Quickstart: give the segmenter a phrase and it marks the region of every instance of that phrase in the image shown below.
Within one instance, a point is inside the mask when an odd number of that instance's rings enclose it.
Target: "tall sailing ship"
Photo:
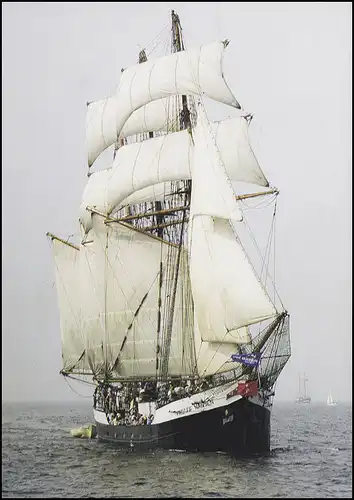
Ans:
[[[290,356],[289,315],[282,305],[269,270],[269,265],[274,232],[278,190],[269,184],[251,148],[248,131],[252,118],[239,104],[223,77],[222,60],[228,39],[185,50],[179,17],[173,10],[169,53],[151,60],[146,48],[140,51],[137,65],[122,70],[118,89],[104,100],[88,103],[86,128],[89,172],[80,207],[81,242],[75,244],[49,233],[53,248],[60,315],[63,366],[61,373],[64,377],[79,379],[94,386],[94,417],[99,439],[115,443],[122,448],[144,449],[161,448],[191,450],[222,451],[240,454],[267,452],[270,448],[270,418],[275,382]],[[272,203],[272,214],[266,251],[262,253],[247,222],[247,204],[256,201],[254,208]],[[207,98],[234,112],[234,117],[216,122],[208,120],[205,104]],[[258,272],[244,241],[245,229],[261,258],[262,270]],[[111,146],[113,159],[107,168],[97,169],[97,159]]]
[[[300,375],[299,376],[299,382],[298,380],[299,387],[298,392],[298,396],[296,400],[296,403],[307,404],[311,403],[311,397],[307,394],[307,390],[306,385],[308,381],[308,380],[305,374],[304,375],[302,379]]]

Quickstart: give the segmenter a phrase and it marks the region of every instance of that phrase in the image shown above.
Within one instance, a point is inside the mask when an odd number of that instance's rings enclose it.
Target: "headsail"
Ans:
[[[234,192],[226,171],[221,162],[214,139],[202,113],[199,113],[200,119],[196,128],[193,173],[193,184],[190,217],[190,271],[195,310],[202,339],[211,341],[230,342],[230,333],[236,330],[272,317],[276,314],[275,308],[256,276],[250,263],[232,228],[231,220],[237,224],[242,218]]]
[[[194,339],[196,351],[196,360],[197,372],[200,377],[203,377],[224,371],[223,369],[231,369],[227,366],[229,361],[230,363],[231,353],[238,351],[238,344],[232,342],[224,343],[204,341],[201,336],[200,328],[199,327],[197,318],[195,315],[194,322]]]
[[[243,249],[236,239],[229,221],[207,216],[195,216],[192,223],[191,236],[190,267],[192,288],[195,308],[203,340],[229,342],[235,330],[272,317],[276,315],[276,310],[254,273],[252,268]]]

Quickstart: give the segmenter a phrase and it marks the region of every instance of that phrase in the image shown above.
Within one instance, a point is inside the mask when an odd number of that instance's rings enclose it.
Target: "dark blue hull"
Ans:
[[[98,437],[101,440],[112,443],[121,449],[151,450],[156,448],[212,452],[220,451],[243,456],[267,453],[270,449],[270,410],[265,407],[252,403],[246,399],[241,399],[229,405],[192,415],[153,425],[123,426],[108,425],[96,422]]]

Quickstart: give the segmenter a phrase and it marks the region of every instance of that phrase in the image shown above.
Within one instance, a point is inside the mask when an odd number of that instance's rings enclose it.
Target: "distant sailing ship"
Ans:
[[[330,389],[328,394],[327,401],[327,406],[336,406],[337,404],[338,403],[334,401],[332,397],[331,391]]]
[[[309,382],[304,373],[304,377],[302,379],[302,384],[301,381],[301,377],[299,374],[299,395],[297,399],[296,398],[296,403],[311,403],[311,397],[307,395],[306,387],[306,383]]]
[[[172,10],[171,53],[149,61],[145,49],[139,52],[138,64],[123,70],[117,91],[108,98],[87,104],[86,130],[88,151],[89,177],[83,196],[80,211],[81,243],[74,244],[47,232],[53,244],[61,328],[63,376],[88,381],[94,385],[94,417],[99,439],[114,443],[121,448],[142,449],[164,448],[189,450],[222,451],[240,454],[267,452],[270,448],[270,417],[275,383],[290,356],[289,315],[282,305],[276,305],[276,288],[270,294],[269,245],[262,256],[262,273],[257,273],[243,242],[242,227],[246,232],[245,201],[257,197],[274,205],[268,242],[272,243],[278,190],[269,186],[250,146],[248,131],[253,116],[244,111],[225,82],[222,66],[223,53],[229,42],[225,40],[185,51],[179,16]],[[204,107],[203,95],[234,110],[237,116],[218,122],[209,122]],[[91,167],[104,150],[114,145],[113,162],[109,168],[92,172]],[[250,187],[251,192],[241,191],[241,183]],[[252,187],[263,186],[262,192],[256,192]]]

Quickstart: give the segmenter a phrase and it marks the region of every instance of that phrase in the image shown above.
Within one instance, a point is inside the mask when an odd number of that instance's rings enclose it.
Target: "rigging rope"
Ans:
[[[68,378],[72,378],[70,379],[76,380],[82,383],[85,383],[90,385],[95,386],[95,384],[83,380],[77,379],[71,376],[67,375],[64,378],[67,384],[72,391],[80,397],[84,398],[85,399],[92,398],[92,395],[86,396],[79,393],[70,385],[67,379]]]
[[[247,217],[244,217],[244,221],[243,219],[244,224],[248,231],[262,262],[263,262],[264,258],[255,238],[251,229],[247,221]],[[274,288],[274,291],[280,302],[284,310],[284,306],[281,299],[276,287],[273,279],[267,270],[267,273],[268,277],[272,284]],[[275,217],[275,214],[273,214],[273,217]]]
[[[271,250],[271,246],[273,233],[274,221],[274,217],[275,213],[274,212],[272,219],[271,226],[269,231],[267,244],[266,247],[262,266],[260,274],[260,280],[262,280],[263,269],[264,270],[265,269],[264,285],[266,288],[267,277],[269,274],[268,270],[269,268],[269,262]]]
[[[166,23],[166,24],[158,34],[145,46],[145,50],[162,34],[166,29],[167,28],[169,27],[169,23]]]
[[[108,256],[106,247],[104,249],[101,243],[101,246],[105,253],[107,260],[107,262],[113,274],[114,279],[118,285],[118,286],[121,291],[127,305],[127,306],[131,306],[130,302],[121,285],[117,277],[114,266],[112,265],[111,261]],[[149,294],[159,275],[159,270],[158,270],[151,284],[148,289],[147,294]],[[127,272],[124,273],[129,282],[133,291],[137,294],[137,290],[129,277]],[[123,271],[124,267],[119,255],[119,250],[115,256],[119,261]],[[150,343],[154,341],[148,338],[144,328],[141,329],[147,341]],[[155,332],[155,326],[149,315],[147,318],[151,325],[151,327]],[[134,316],[132,320],[133,321],[137,318],[133,315]],[[135,328],[133,331],[133,337],[135,334]],[[137,370],[140,367],[136,366]],[[134,349],[135,349],[135,344],[133,345]],[[130,240],[133,241],[133,239]]]
[[[249,211],[252,210],[260,209],[261,208],[263,209],[272,204],[277,198],[277,194],[273,194],[269,200],[266,198],[260,201],[260,203],[256,205],[248,205],[246,201],[243,199],[237,201],[241,201],[243,205],[245,205]],[[270,195],[262,195],[262,197],[265,197]]]
[[[277,198],[275,202],[274,213],[274,219],[273,238],[273,267],[274,287],[274,295],[273,299],[275,304],[276,296],[275,286],[276,278],[276,254],[275,250],[276,236],[275,232],[276,226],[276,220],[275,215],[277,207]]]

